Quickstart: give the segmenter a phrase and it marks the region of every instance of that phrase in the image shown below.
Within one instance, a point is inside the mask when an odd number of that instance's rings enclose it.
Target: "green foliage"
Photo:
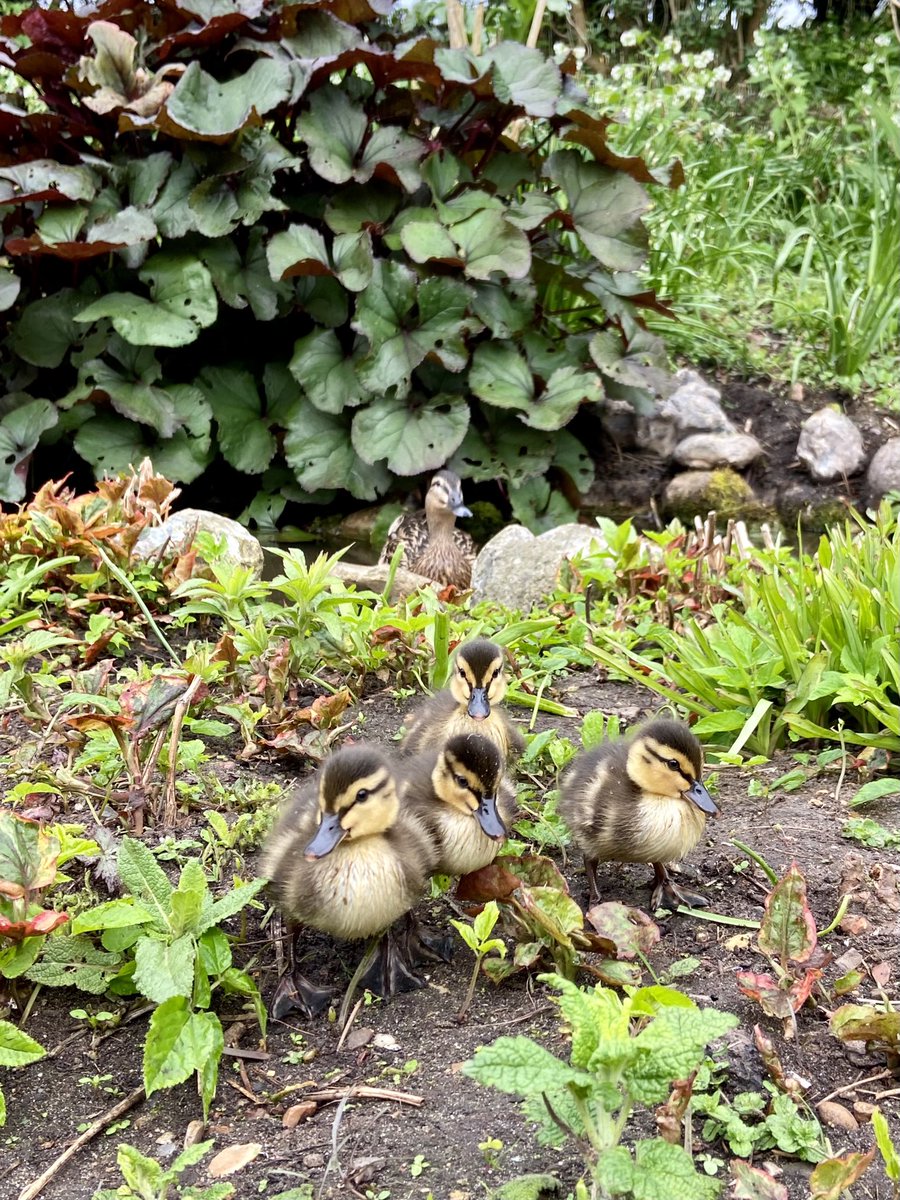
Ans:
[[[141,6],[126,22],[117,12],[73,12],[60,29],[13,15],[5,19],[9,62],[62,51],[71,69],[35,80],[49,114],[25,114],[0,169],[9,258],[0,295],[11,320],[5,355],[12,398],[0,413],[0,496],[21,497],[20,469],[44,434],[68,435],[97,473],[121,469],[148,454],[179,483],[196,479],[218,454],[236,472],[259,478],[275,464],[294,498],[319,503],[343,487],[359,500],[384,494],[395,475],[410,476],[452,461],[464,477],[498,478],[521,485],[546,471],[557,439],[543,436],[547,457],[521,458],[520,444],[560,430],[584,404],[600,399],[630,348],[635,398],[645,396],[660,349],[639,324],[636,305],[662,307],[634,274],[645,264],[649,171],[639,157],[619,158],[606,148],[607,121],[585,107],[571,68],[515,42],[502,42],[479,54],[445,48],[423,35],[402,39],[378,21],[390,5],[338,5],[336,10],[225,0],[202,12]],[[602,329],[612,352],[598,364],[589,342]],[[214,347],[237,348],[212,367]]]
[[[0,1020],[0,1067],[15,1067],[27,1065],[41,1059],[47,1053],[38,1042],[25,1032],[6,1020]],[[5,1125],[7,1112],[5,1096],[0,1087],[0,1129]]]
[[[879,1152],[883,1161],[886,1173],[893,1187],[893,1194],[895,1198],[900,1192],[900,1156],[892,1140],[888,1123],[882,1112],[877,1108],[872,1115],[872,1123]]]
[[[741,1092],[729,1100],[719,1089],[711,1092],[694,1091],[691,1102],[695,1113],[704,1118],[701,1131],[705,1141],[722,1140],[731,1154],[748,1159],[760,1152],[775,1148],[786,1154],[814,1163],[822,1160],[826,1152],[825,1138],[818,1121],[812,1116],[804,1116],[793,1098],[766,1082],[767,1095],[756,1092]]]
[[[658,1138],[638,1139],[632,1151],[619,1144],[635,1106],[663,1103],[674,1081],[687,1078],[701,1063],[706,1045],[737,1025],[737,1017],[711,1009],[703,1010],[682,994],[667,988],[638,989],[625,999],[599,985],[586,991],[559,976],[542,977],[561,993],[557,1000],[562,1018],[571,1031],[571,1056],[567,1063],[528,1037],[502,1037],[479,1051],[462,1069],[482,1084],[525,1097],[527,1115],[539,1125],[539,1139],[559,1144],[567,1134],[578,1138],[588,1171],[600,1196],[619,1195],[658,1200],[673,1196],[698,1198],[718,1196],[719,1184],[696,1171],[687,1151]]]
[[[145,1156],[132,1146],[123,1143],[118,1147],[117,1161],[124,1183],[118,1189],[97,1189],[92,1200],[164,1200],[176,1196],[199,1200],[223,1200],[235,1194],[234,1185],[228,1182],[215,1183],[206,1187],[182,1187],[180,1179],[184,1172],[201,1161],[213,1146],[212,1140],[194,1144],[179,1154],[165,1170],[157,1160]]]

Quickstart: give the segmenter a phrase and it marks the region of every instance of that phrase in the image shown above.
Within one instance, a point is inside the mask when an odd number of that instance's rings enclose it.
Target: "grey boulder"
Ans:
[[[552,591],[563,561],[589,549],[602,552],[608,548],[599,529],[568,523],[536,536],[522,526],[516,525],[507,526],[484,546],[476,558],[472,576],[473,600],[490,599],[512,609],[527,611]]]
[[[803,422],[797,448],[797,456],[806,467],[813,478],[820,481],[829,481],[854,474],[864,463],[865,453],[861,434],[855,425],[846,415],[831,407],[825,407],[815,412]]]
[[[205,532],[224,542],[224,561],[251,570],[256,577],[262,574],[265,553],[258,539],[236,521],[206,510],[184,509],[172,515],[160,525],[145,528],[138,538],[132,553],[133,558],[140,560],[177,557],[187,552],[199,532]]]
[[[900,491],[900,436],[890,439],[881,446],[871,460],[867,474],[867,482],[870,499],[875,503],[890,491]]]
[[[762,447],[754,436],[743,433],[710,432],[693,434],[682,439],[675,448],[674,457],[679,464],[692,469],[703,469],[726,465],[742,470],[762,454]]]

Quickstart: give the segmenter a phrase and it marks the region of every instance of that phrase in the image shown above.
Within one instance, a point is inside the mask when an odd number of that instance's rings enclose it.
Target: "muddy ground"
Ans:
[[[231,1178],[239,1198],[272,1195],[309,1181],[318,1197],[362,1197],[377,1200],[474,1200],[515,1175],[537,1171],[555,1174],[565,1197],[582,1171],[575,1147],[553,1150],[538,1145],[514,1098],[477,1086],[458,1069],[478,1046],[505,1034],[528,1034],[563,1056],[567,1046],[542,983],[521,974],[496,988],[482,978],[467,1022],[455,1021],[469,978],[472,958],[461,943],[452,963],[431,968],[423,990],[361,1008],[341,1049],[334,1024],[293,1020],[272,1023],[263,1058],[250,1020],[237,1047],[252,1056],[225,1058],[208,1126],[217,1150],[238,1143],[260,1143],[259,1157]],[[869,879],[870,900],[850,906],[865,921],[855,934],[838,931],[824,940],[834,960],[855,951],[883,982],[886,996],[897,1000],[899,897],[895,876],[882,871],[879,896],[872,882],[883,866],[898,868],[896,853],[866,849],[841,837],[846,800],[856,788],[856,772],[819,774],[794,791],[754,796],[797,764],[789,754],[779,754],[765,767],[715,770],[711,782],[723,812],[685,866],[685,877],[705,891],[715,912],[749,919],[761,916],[765,880],[730,841],[734,836],[752,846],[779,870],[795,859],[809,880],[809,901],[820,929],[830,924],[838,905],[841,880],[852,869]],[[77,1136],[79,1128],[139,1086],[147,1014],[122,1024],[96,1048],[70,1012],[93,998],[43,990],[25,1027],[53,1052],[46,1060],[21,1070],[2,1072],[10,1119],[0,1134],[0,1197],[15,1197]],[[758,1088],[765,1074],[750,1037],[757,1021],[774,1037],[786,1066],[808,1082],[807,1100],[812,1106],[839,1089],[844,1106],[877,1099],[899,1134],[898,1080],[885,1077],[885,1059],[840,1045],[828,1032],[828,1005],[822,998],[801,1011],[796,1040],[785,1041],[780,1022],[766,1017],[735,986],[737,969],[767,969],[741,928],[675,915],[666,920],[650,961],[658,976],[676,960],[694,955],[701,965],[678,984],[698,1002],[738,1013],[741,1029],[729,1037],[730,1091]],[[137,1104],[117,1125],[82,1149],[41,1193],[49,1200],[89,1200],[96,1187],[119,1185],[114,1152],[122,1140],[169,1162],[201,1108],[189,1084]],[[658,705],[655,698],[635,687],[606,681],[594,670],[558,683],[556,695],[581,713],[598,708],[632,722]],[[325,1104],[291,1130],[283,1127],[284,1110],[315,1088],[345,1089],[356,1084],[402,1092],[410,1103],[384,1098]],[[385,690],[362,701],[364,736],[388,743],[410,707]],[[309,973],[340,986],[354,968],[357,950],[312,936]],[[605,897],[647,908],[649,869],[628,866],[600,868]],[[250,961],[266,998],[275,985],[274,952],[252,926],[248,945],[235,947],[237,965]],[[808,1196],[808,1165],[767,1151],[792,1200]],[[283,762],[230,760],[224,773],[262,772],[288,782],[298,771]],[[853,1189],[854,1200],[887,1200],[891,1189],[877,1163]],[[872,1146],[871,1126],[852,1130],[826,1128],[834,1153]],[[556,856],[577,899],[586,899],[580,861]],[[537,728],[555,726],[576,740],[580,721],[541,716]],[[453,915],[446,898],[421,906],[433,925]],[[868,974],[853,999],[878,996],[878,988]],[[824,971],[826,985],[846,969],[835,961]],[[202,1165],[186,1177],[199,1184],[210,1182]],[[889,801],[869,814],[891,823]],[[694,1148],[728,1159],[721,1146],[700,1144]],[[297,1090],[281,1101],[269,1098],[290,1086]],[[633,1131],[653,1132],[647,1117]],[[478,1149],[494,1138],[502,1149]],[[91,1076],[112,1076],[92,1087]]]

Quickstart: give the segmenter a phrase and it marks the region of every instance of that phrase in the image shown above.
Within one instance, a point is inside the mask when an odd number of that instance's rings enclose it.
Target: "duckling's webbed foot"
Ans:
[[[454,945],[454,938],[448,933],[439,933],[420,921],[410,912],[405,919],[403,938],[408,963],[417,966],[438,961],[447,962],[451,961]]]
[[[333,999],[333,993],[331,989],[319,987],[304,976],[294,967],[287,970],[278,983],[270,1006],[272,1018],[280,1019],[292,1011],[297,1011],[307,1018],[314,1018],[326,1011]]]
[[[588,907],[592,907],[601,902],[601,899],[596,874],[598,859],[588,857],[585,853],[584,860],[585,873],[588,883]]]
[[[400,992],[412,991],[424,987],[424,980],[415,973],[409,960],[404,938],[396,934],[394,929],[390,929],[383,936],[378,944],[373,961],[360,979],[361,985],[376,994],[384,997]]]
[[[708,900],[701,894],[684,889],[675,884],[671,878],[666,867],[660,863],[654,863],[654,886],[651,898],[651,908],[655,910],[660,907],[674,909],[681,905],[692,908],[703,908],[708,907]]]

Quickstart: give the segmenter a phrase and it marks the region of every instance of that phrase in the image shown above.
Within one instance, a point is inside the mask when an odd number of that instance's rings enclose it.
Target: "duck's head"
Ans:
[[[503,651],[498,645],[485,639],[475,639],[460,646],[457,652],[450,683],[450,692],[461,707],[465,707],[469,716],[477,721],[490,717],[491,705],[501,703],[506,691]]]
[[[659,718],[638,729],[629,747],[626,768],[628,776],[644,794],[672,799],[681,798],[688,799],[705,813],[718,814],[718,808],[701,781],[702,765],[702,752],[700,742],[687,726],[676,720]]]
[[[399,804],[394,776],[387,757],[374,747],[360,745],[342,749],[329,757],[321,769],[318,803],[319,809],[319,827],[304,851],[305,858],[310,861],[324,857],[332,851],[345,839],[357,840],[386,832],[397,819]]]
[[[487,836],[498,841],[505,838],[507,831],[499,815],[497,804],[497,794],[503,778],[503,760],[500,750],[491,740],[476,734],[462,734],[449,739],[439,756],[432,775],[432,781],[437,797],[462,814],[472,815]]]
[[[440,470],[433,477],[425,499],[425,510],[427,515],[438,516],[471,517],[473,513],[464,505],[460,478],[453,472],[448,470]]]

